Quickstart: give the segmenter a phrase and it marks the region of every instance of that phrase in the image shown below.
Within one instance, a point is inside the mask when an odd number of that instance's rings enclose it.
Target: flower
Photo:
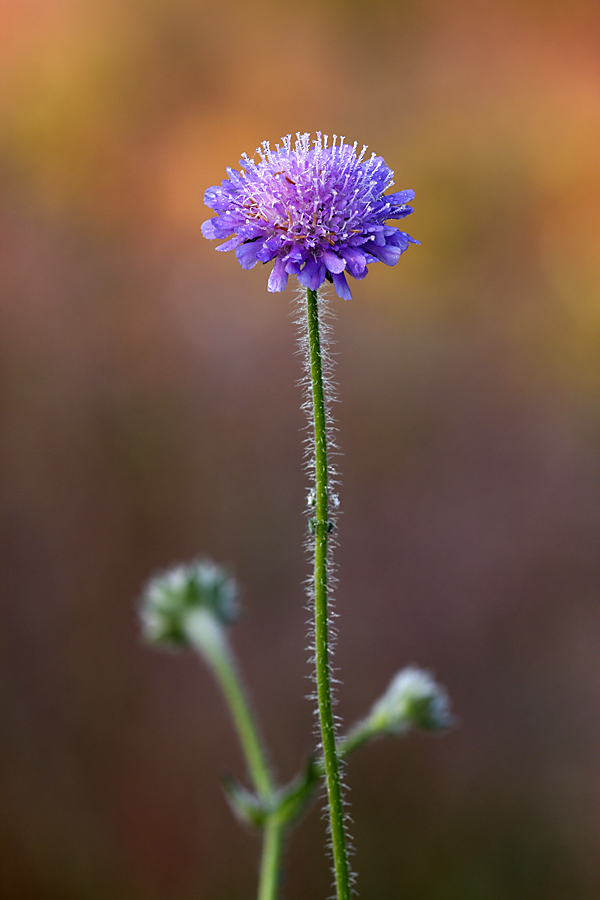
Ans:
[[[345,272],[357,279],[365,278],[368,264],[380,261],[394,266],[410,243],[420,243],[410,236],[385,222],[404,218],[413,211],[407,203],[415,197],[412,189],[384,195],[393,182],[393,171],[375,153],[365,159],[366,146],[357,155],[357,143],[349,145],[335,135],[330,146],[327,136],[317,132],[317,138],[311,142],[310,133],[297,134],[294,146],[290,134],[273,151],[267,141],[257,149],[258,161],[244,154],[240,160],[241,172],[227,168],[228,178],[205,192],[204,203],[217,214],[202,224],[202,234],[208,239],[229,239],[215,249],[222,251],[234,250],[242,268],[251,269],[259,262],[276,261],[268,281],[268,291],[284,291],[290,274],[296,275],[300,283],[311,290],[317,290],[326,279],[334,284],[338,297],[351,299]]]
[[[427,730],[441,730],[449,728],[453,723],[453,718],[450,712],[450,702],[446,691],[425,671],[411,666],[402,670],[395,675],[385,692],[373,706],[368,719],[369,728],[373,732],[401,733],[411,727],[417,727]]]
[[[198,613],[202,614],[201,621],[210,627],[211,632],[234,622],[238,612],[238,589],[236,583],[226,570],[208,560],[199,560],[186,565],[181,565],[159,574],[150,580],[144,591],[141,607],[141,616],[144,635],[148,642],[176,648],[190,646],[193,642],[193,634],[197,630],[192,624],[198,620]]]

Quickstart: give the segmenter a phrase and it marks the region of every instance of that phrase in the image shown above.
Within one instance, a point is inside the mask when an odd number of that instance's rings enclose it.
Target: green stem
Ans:
[[[352,729],[338,744],[338,756],[340,760],[343,759],[372,739],[374,735],[372,728],[369,728],[368,720],[365,722],[361,722]]]
[[[328,475],[326,417],[321,354],[317,292],[307,289],[307,312],[314,425],[315,461],[315,487],[316,501],[314,527],[314,541],[315,661],[318,705],[330,820],[331,837],[337,894],[338,900],[350,900],[350,880],[346,844],[343,807],[331,698],[329,663],[328,604],[327,568],[328,520]]]
[[[280,863],[283,839],[283,827],[273,816],[266,821],[263,837],[263,845],[260,872],[258,895],[258,900],[277,900],[280,877]]]
[[[233,656],[224,632],[220,629],[211,635],[210,646],[204,639],[200,650],[210,664],[229,706],[245,757],[248,771],[257,792],[261,799],[270,802],[274,794],[274,787],[267,758],[247,696],[237,670]]]
[[[189,618],[187,630],[191,641],[210,666],[219,684],[227,702],[240,740],[249,774],[257,793],[266,806],[271,806],[275,795],[275,789],[267,757],[247,695],[237,669],[232,651],[223,628],[215,622],[210,614],[200,612]],[[264,827],[262,853],[258,893],[258,900],[277,900],[280,873],[282,842],[282,826],[277,820],[275,813],[268,817]]]

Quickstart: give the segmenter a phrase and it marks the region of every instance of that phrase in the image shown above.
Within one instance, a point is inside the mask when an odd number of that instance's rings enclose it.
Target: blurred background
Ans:
[[[392,269],[376,265],[348,303],[333,299],[341,402],[337,407],[343,478],[339,531],[339,713],[348,724],[364,713],[398,667],[412,662],[432,669],[451,693],[461,726],[447,737],[382,741],[355,756],[348,769],[360,894],[381,900],[591,900],[600,896],[597,838],[600,821],[600,554],[600,9],[594,0],[255,1],[163,0],[4,0],[0,3],[1,531],[2,609],[0,676],[0,895],[3,900],[224,900],[254,896],[259,842],[232,820],[218,778],[244,769],[227,713],[208,674],[193,657],[162,655],[141,645],[135,604],[143,583],[156,570],[203,553],[232,566],[243,587],[245,615],[233,634],[281,778],[291,778],[313,745],[302,582],[306,574],[302,427],[292,288],[280,296],[266,293],[266,268],[246,272],[200,237],[204,190],[262,140],[316,129],[370,145],[396,172],[396,189],[413,188],[418,196],[406,229],[421,241]],[[330,885],[322,819],[315,808],[291,836],[284,895],[289,900],[326,897]]]

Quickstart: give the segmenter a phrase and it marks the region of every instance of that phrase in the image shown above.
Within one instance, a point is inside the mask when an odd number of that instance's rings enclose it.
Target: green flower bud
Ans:
[[[143,594],[140,612],[144,637],[148,642],[175,648],[192,646],[190,628],[194,631],[199,619],[205,620],[212,630],[220,631],[222,626],[229,625],[238,617],[238,589],[236,583],[226,570],[207,560],[202,560],[178,566],[156,576],[149,581]]]
[[[399,734],[413,727],[434,731],[448,729],[453,723],[453,718],[450,712],[450,702],[445,689],[438,684],[429,673],[414,667],[407,667],[395,675],[386,691],[374,705],[366,723],[371,733],[388,733]]]

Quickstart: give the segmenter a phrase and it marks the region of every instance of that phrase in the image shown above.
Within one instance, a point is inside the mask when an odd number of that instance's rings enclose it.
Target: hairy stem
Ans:
[[[329,660],[329,636],[327,558],[329,525],[328,512],[328,472],[326,418],[322,365],[317,292],[307,289],[307,313],[313,410],[315,457],[315,490],[316,500],[314,526],[314,553],[315,655],[317,694],[329,812],[331,837],[337,894],[338,900],[350,900],[350,880],[339,769],[332,709]]]

